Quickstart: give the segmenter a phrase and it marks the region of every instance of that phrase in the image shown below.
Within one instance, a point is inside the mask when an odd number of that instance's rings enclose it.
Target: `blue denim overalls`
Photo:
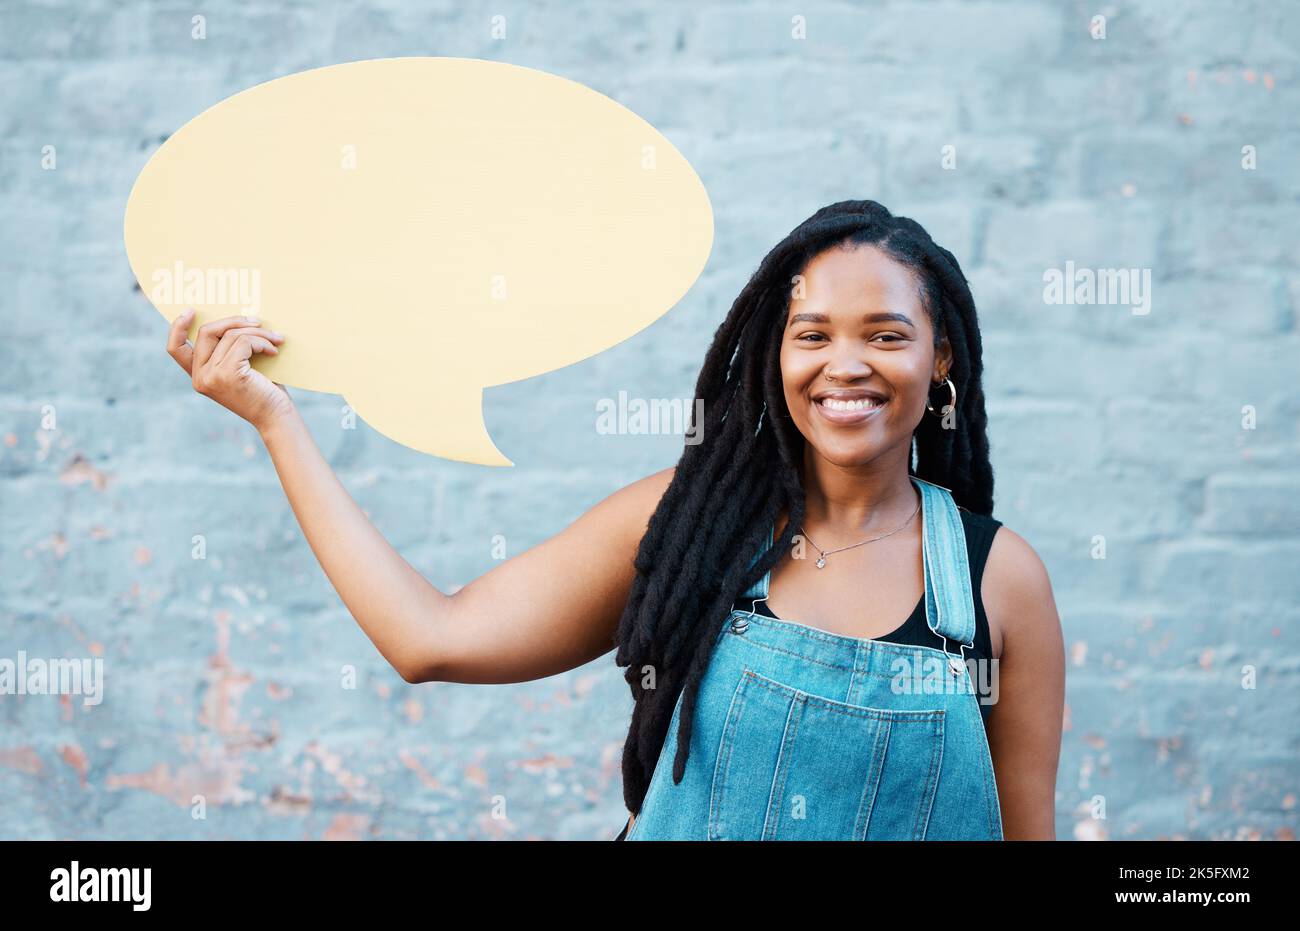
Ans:
[[[743,611],[732,611],[721,625],[697,699],[689,756],[681,784],[671,780],[681,706],[680,696],[641,810],[626,839],[765,840],[1002,839],[1002,821],[989,746],[964,648],[972,647],[976,624],[964,532],[952,494],[942,487],[910,476],[921,494],[926,618],[931,629],[944,639],[945,650],[850,637]],[[743,596],[762,601],[768,594],[770,571]]]

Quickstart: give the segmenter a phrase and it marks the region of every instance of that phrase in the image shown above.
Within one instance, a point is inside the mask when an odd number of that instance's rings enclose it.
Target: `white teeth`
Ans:
[[[831,398],[822,398],[819,403],[830,410],[851,411],[877,408],[882,403],[875,399],[868,398],[849,401]]]

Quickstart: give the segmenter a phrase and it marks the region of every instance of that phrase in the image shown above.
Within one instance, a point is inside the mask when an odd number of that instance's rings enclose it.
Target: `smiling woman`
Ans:
[[[696,389],[711,415],[704,447],[685,452],[640,544],[635,584],[619,626],[619,657],[637,703],[624,754],[624,796],[632,813],[625,839],[984,839],[1054,837],[1053,801],[1064,694],[1064,659],[1060,628],[1045,570],[1030,546],[992,517],[993,489],[981,379],[981,344],[974,301],[956,260],[918,225],[869,200],[828,205],[803,223],[765,257],[715,336]],[[907,690],[896,664],[947,667],[961,688],[938,695]],[[973,685],[996,677],[998,703],[984,708]],[[776,595],[780,610],[759,610]]]
[[[207,322],[188,340],[193,311],[174,319],[166,346],[195,389],[257,426],[312,551],[358,624],[406,682],[510,683],[545,678],[585,664],[615,648],[635,701],[622,761],[625,804],[636,816],[626,839],[1050,839],[1063,703],[1064,655],[1047,571],[1027,543],[995,519],[975,304],[955,259],[916,224],[871,201],[849,201],[820,209],[771,251],[738,297],[706,353],[679,462],[609,494],[557,535],[502,562],[449,595],[436,589],[387,542],[330,469],[286,390],[249,365],[255,354],[276,355],[287,336],[243,315]]]

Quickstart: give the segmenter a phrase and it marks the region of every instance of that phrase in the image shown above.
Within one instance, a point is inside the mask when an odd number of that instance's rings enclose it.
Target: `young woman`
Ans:
[[[510,683],[556,675],[616,649],[636,701],[623,756],[624,799],[632,815],[618,839],[1051,839],[1065,688],[1062,635],[1047,572],[1030,544],[994,519],[978,324],[971,292],[955,258],[915,223],[871,201],[847,201],[819,209],[765,256],[715,335],[695,390],[704,403],[701,443],[687,444],[677,465],[634,482],[602,500],[561,533],[495,567],[450,596],[437,590],[386,543],[329,469],[285,391],[249,366],[253,353],[275,353],[285,337],[246,318],[225,318],[200,327],[193,347],[186,340],[192,310],[173,321],[167,351],[192,377],[193,387],[256,426],[313,551],[347,607],[382,654],[408,682]]]

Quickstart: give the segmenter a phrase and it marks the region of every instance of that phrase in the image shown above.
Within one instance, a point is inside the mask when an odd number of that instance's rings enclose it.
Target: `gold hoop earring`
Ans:
[[[951,398],[949,404],[952,410],[955,411],[957,396],[955,386],[950,378],[946,377],[943,382],[937,384],[942,384],[946,383],[949,389]],[[943,416],[943,411],[936,411],[931,404],[927,394],[926,409],[931,413],[941,417]]]

